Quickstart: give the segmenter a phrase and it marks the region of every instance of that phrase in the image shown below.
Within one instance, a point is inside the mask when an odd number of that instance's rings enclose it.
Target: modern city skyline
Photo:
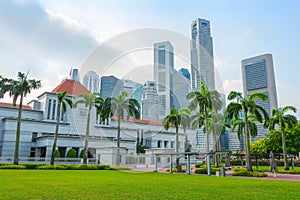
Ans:
[[[159,118],[162,119],[167,115],[169,114],[170,110],[173,105],[173,99],[171,95],[173,88],[172,71],[174,68],[174,49],[172,45],[169,41],[165,41],[163,42],[155,43],[154,46],[154,80],[157,84],[157,88],[159,100]]]
[[[207,86],[209,90],[215,90],[215,76],[214,65],[213,44],[213,40],[211,34],[210,20],[202,19],[198,18],[192,22],[191,27],[191,74],[192,90],[196,90],[200,88],[201,80],[203,80]]]
[[[265,54],[241,60],[242,70],[243,89],[245,97],[248,97],[251,93],[256,92],[260,92],[265,94],[268,96],[268,100],[265,102],[258,100],[257,103],[261,106],[267,111],[269,115],[272,113],[272,109],[278,109],[277,96],[275,79],[274,70],[273,59],[272,54]],[[265,134],[269,131],[264,129],[262,124],[258,122],[258,133],[257,137],[251,139],[254,141],[258,140],[260,138],[266,138]]]
[[[114,97],[118,96],[120,91],[123,89],[123,85],[122,81],[115,77],[115,76],[109,75],[111,76],[102,76],[101,79],[101,83],[100,92],[101,98],[105,99],[110,97]]]

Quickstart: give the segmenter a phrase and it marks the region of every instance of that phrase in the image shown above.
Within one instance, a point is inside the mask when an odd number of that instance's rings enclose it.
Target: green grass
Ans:
[[[0,170],[0,199],[195,199],[288,199],[297,199],[300,195],[300,182],[284,181],[276,181],[247,178],[225,177],[211,177],[195,175],[156,173],[133,173],[130,171],[100,170],[102,171],[78,170],[5,170]]]

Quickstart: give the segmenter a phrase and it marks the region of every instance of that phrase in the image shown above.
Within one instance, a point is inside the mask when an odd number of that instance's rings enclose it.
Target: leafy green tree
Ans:
[[[117,116],[118,123],[117,130],[117,153],[116,164],[120,166],[120,139],[121,123],[124,119],[124,115],[127,114],[127,117],[134,117],[139,120],[140,116],[139,110],[140,106],[137,100],[136,99],[128,98],[128,93],[125,91],[121,91],[116,99],[116,97],[110,97],[106,99],[105,104],[103,108],[104,112],[103,116],[105,116],[104,118],[108,116],[113,116],[113,115]]]
[[[175,127],[176,141],[176,153],[180,152],[179,151],[179,128],[181,125],[184,130],[184,132],[189,125],[190,123],[190,110],[185,108],[178,110],[176,108],[172,108],[170,111],[170,114],[165,117],[163,121],[163,125],[165,130],[168,130],[170,126],[171,126]],[[179,165],[179,159],[176,159],[176,164],[178,168]]]
[[[246,161],[246,167],[248,171],[253,171],[251,163],[250,150],[250,134],[254,136],[257,135],[257,128],[254,121],[262,123],[264,119],[268,119],[268,114],[265,109],[257,104],[256,101],[257,100],[267,101],[268,97],[266,94],[257,92],[250,94],[248,98],[243,97],[241,93],[235,91],[231,91],[227,99],[231,101],[227,108],[226,113],[227,111],[227,117],[232,120],[231,123],[233,126],[233,130],[238,127],[237,131],[239,136],[243,134],[245,139]],[[243,115],[243,117],[240,116]]]
[[[85,142],[83,160],[83,164],[87,164],[88,152],[88,143],[90,128],[90,117],[92,108],[96,108],[102,107],[99,105],[103,105],[104,101],[103,100],[98,93],[93,93],[89,94],[84,94],[78,95],[78,99],[75,104],[76,107],[79,104],[83,104],[88,110],[86,126]]]
[[[65,92],[59,92],[56,94],[58,101],[57,113],[56,118],[56,126],[54,138],[52,150],[50,165],[54,165],[55,150],[57,145],[57,140],[59,128],[59,123],[61,118],[60,115],[65,113],[67,108],[67,106],[68,104],[71,109],[73,107],[73,103],[71,99],[67,97],[67,91],[63,91]]]
[[[256,154],[266,154],[270,151],[268,151],[266,141],[268,140],[265,138],[261,138],[255,142],[251,142],[250,147],[250,152]]]
[[[296,108],[292,106],[285,106],[285,107],[272,110],[272,115],[269,119],[265,121],[264,126],[265,128],[269,128],[269,130],[274,130],[276,125],[278,125],[278,129],[281,130],[282,138],[282,150],[283,148],[285,170],[289,170],[289,167],[287,159],[287,154],[285,136],[285,131],[286,127],[292,128],[296,125],[298,124],[297,118],[293,115],[289,114],[285,114],[289,111],[296,112]]]
[[[291,128],[286,128],[285,131],[286,147],[287,153],[297,155],[300,151],[300,124],[298,123],[294,128],[290,129]],[[269,153],[270,151],[280,153],[278,152],[283,152],[282,147],[282,135],[281,130],[272,130],[268,135],[267,133],[266,145]]]
[[[199,89],[199,91],[194,91],[187,94],[186,98],[190,101],[189,104],[188,108],[192,111],[196,110],[198,108],[197,112],[198,116],[194,115],[193,117],[192,115],[192,126],[200,128],[204,125],[205,130],[204,131],[206,135],[206,152],[209,152],[209,116],[211,111],[214,110],[218,110],[222,107],[222,103],[220,99],[220,94],[216,91],[210,91],[207,87],[204,81],[201,81],[201,85]]]
[[[19,72],[18,71],[17,80],[1,77],[0,84],[0,97],[1,97],[5,96],[3,95],[8,92],[10,97],[13,97],[13,105],[16,106],[17,101],[20,96],[18,111],[18,116],[16,132],[16,138],[14,156],[14,164],[18,165],[19,163],[19,145],[20,141],[21,123],[22,116],[23,98],[29,93],[33,90],[41,87],[41,81],[39,80],[31,79],[27,79],[28,73],[27,74]]]

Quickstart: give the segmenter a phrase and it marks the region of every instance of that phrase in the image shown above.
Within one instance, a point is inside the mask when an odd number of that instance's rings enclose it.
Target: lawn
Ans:
[[[155,173],[135,173],[126,171],[100,170],[0,170],[0,199],[194,199],[288,199],[297,199],[300,195],[300,182],[276,181],[247,178],[225,177],[213,177],[194,175],[177,174]]]

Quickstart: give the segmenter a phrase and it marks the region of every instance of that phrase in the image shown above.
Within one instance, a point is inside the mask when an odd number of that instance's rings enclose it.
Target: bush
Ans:
[[[289,170],[278,170],[278,173],[289,174],[300,174],[300,171],[292,170],[293,169]]]
[[[84,157],[84,153],[85,151],[83,150],[85,149],[81,150],[80,154],[80,158],[83,158]]]
[[[194,173],[203,174],[207,174],[207,168],[205,167],[201,167],[203,168],[196,168],[194,171]],[[218,168],[211,167],[211,172],[210,170],[211,174],[216,174],[216,170],[217,171],[221,170]]]
[[[257,177],[267,177],[267,174],[266,173],[258,172],[259,171],[251,172],[246,170],[242,170],[240,171],[236,171],[231,175],[236,176],[242,176]]]
[[[23,165],[14,165],[8,164],[10,165],[4,165],[0,166],[0,169],[25,169],[27,168]]]
[[[67,153],[66,157],[69,158],[76,158],[76,150],[72,148],[67,152]]]
[[[49,170],[61,170],[65,169],[65,167],[61,165],[42,165],[44,166],[40,166],[36,169]]]
[[[27,168],[25,169],[36,169],[41,166],[45,165],[46,164],[41,164],[31,163],[27,163],[23,165]]]
[[[54,157],[56,158],[60,158],[60,154],[59,150],[55,150],[55,154]]]
[[[203,166],[205,166],[205,162],[203,162],[199,164],[195,164],[195,168],[199,168]]]

